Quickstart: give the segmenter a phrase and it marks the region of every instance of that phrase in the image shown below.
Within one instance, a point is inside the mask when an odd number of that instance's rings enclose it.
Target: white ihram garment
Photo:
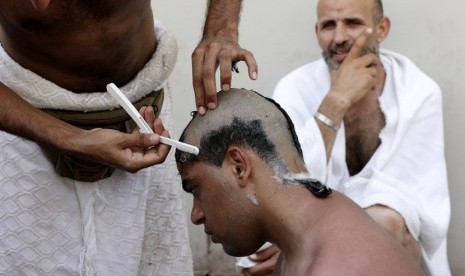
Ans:
[[[0,275],[192,275],[192,260],[188,240],[186,219],[183,210],[180,181],[172,153],[163,164],[144,169],[134,174],[116,169],[111,177],[92,183],[79,182],[59,176],[36,143],[0,130]],[[76,94],[59,87],[17,64],[0,48],[0,80],[36,107],[86,111],[109,110],[119,106],[107,92]],[[170,114],[170,97],[166,84],[176,59],[177,50],[175,38],[157,22],[155,28],[158,41],[157,51],[146,65],[131,82],[121,88],[131,101],[136,101],[150,92],[164,87],[166,94],[160,117],[167,129],[171,129]]]

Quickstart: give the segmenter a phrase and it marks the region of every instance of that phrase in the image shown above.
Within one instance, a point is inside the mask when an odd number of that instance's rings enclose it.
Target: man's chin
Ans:
[[[222,243],[223,250],[229,255],[235,257],[240,257],[245,256],[244,254],[240,254],[236,248],[228,245],[229,244],[224,244]]]

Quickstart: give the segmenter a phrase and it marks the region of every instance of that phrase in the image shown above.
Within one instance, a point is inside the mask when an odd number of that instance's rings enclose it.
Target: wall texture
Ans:
[[[452,216],[449,234],[449,262],[454,276],[465,275],[465,188],[465,148],[462,143],[465,132],[465,72],[464,68],[465,62],[465,18],[462,12],[465,8],[465,2],[458,0],[445,0],[439,3],[432,0],[384,1],[386,15],[391,18],[392,27],[390,35],[382,47],[403,53],[412,59],[417,65],[438,82],[443,91],[445,126],[446,156],[448,164],[449,185],[452,203]],[[289,71],[321,55],[314,36],[315,10],[316,0],[254,0],[244,1],[240,31],[240,44],[254,53],[259,65],[259,79],[251,82],[247,77],[245,64],[239,64],[240,73],[234,76],[233,86],[253,89],[270,96],[278,80]],[[155,17],[162,21],[177,36],[179,47],[178,62],[171,78],[171,87],[174,92],[175,128],[179,131],[184,127],[189,118],[190,111],[194,110],[194,96],[192,86],[190,54],[200,39],[204,19],[206,0],[152,0]],[[201,274],[210,271],[210,275],[223,275],[234,274],[233,259],[223,255],[220,247],[210,245],[203,233],[203,227],[192,226],[190,232],[196,270]],[[190,211],[191,197],[186,196],[186,216]]]

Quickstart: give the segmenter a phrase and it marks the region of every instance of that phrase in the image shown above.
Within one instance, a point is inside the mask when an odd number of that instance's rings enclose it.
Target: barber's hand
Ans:
[[[232,70],[232,62],[245,61],[248,68],[248,74],[251,79],[256,79],[258,70],[256,62],[252,53],[245,49],[241,48],[237,41],[237,37],[232,34],[218,32],[214,37],[204,38],[197,46],[192,55],[192,62],[193,84],[195,95],[195,99],[197,110],[202,116],[209,109],[214,109],[217,105],[217,91],[215,77],[216,68],[220,67],[220,73],[221,89],[225,91],[229,90],[231,86]]]
[[[382,72],[379,59],[374,53],[368,53],[361,56],[363,50],[369,43],[372,30],[368,29],[356,39],[347,56],[337,70],[331,70],[331,76],[332,82],[330,92],[337,96],[339,99],[343,98],[348,102],[348,107],[357,102],[375,88],[377,75]]]
[[[248,257],[253,261],[258,263],[255,266],[242,270],[242,273],[246,276],[255,276],[268,275],[272,275],[280,253],[279,249],[274,245],[264,250],[258,252]]]
[[[169,133],[165,130],[161,120],[155,118],[152,107],[142,107],[140,112],[147,122],[154,130],[155,134],[142,134],[136,129],[130,134],[123,133],[115,130],[98,128],[90,130],[85,130],[75,137],[75,143],[79,143],[79,147],[82,151],[75,153],[93,161],[110,165],[123,170],[133,173],[141,169],[164,162],[170,150],[170,146],[159,143],[160,140],[159,135],[169,137]]]

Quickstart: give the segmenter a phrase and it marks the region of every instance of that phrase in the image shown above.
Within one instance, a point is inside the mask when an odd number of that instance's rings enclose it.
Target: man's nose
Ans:
[[[193,224],[198,225],[202,224],[204,221],[205,217],[203,212],[200,206],[200,202],[196,199],[194,199],[193,205],[191,213],[191,220]]]
[[[347,31],[343,24],[338,24],[335,29],[334,39],[334,43],[336,44],[340,44],[345,42],[347,39]]]

